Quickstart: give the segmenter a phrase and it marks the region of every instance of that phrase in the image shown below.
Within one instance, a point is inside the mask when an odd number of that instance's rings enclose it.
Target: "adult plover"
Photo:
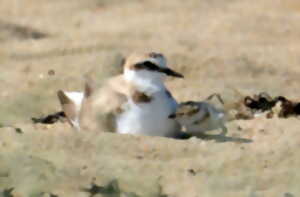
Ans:
[[[102,88],[84,99],[82,109],[81,117],[88,123],[83,125],[88,125],[89,123],[96,122],[104,116],[109,117],[109,125],[114,127],[115,131],[119,133],[139,134],[143,135],[158,136],[175,137],[180,131],[180,126],[177,121],[169,118],[168,116],[176,111],[177,103],[165,86],[164,81],[167,76],[182,78],[184,76],[167,67],[167,61],[163,54],[151,52],[143,54],[133,54],[127,57],[124,63],[124,67],[123,74],[110,79],[104,84]]]
[[[222,130],[222,135],[225,135],[227,133],[227,129],[225,125],[226,118],[224,112],[218,109],[213,105],[205,101],[201,102],[188,101],[179,104],[177,109],[175,113],[169,115],[169,118],[176,120],[182,125],[183,129],[189,134],[196,135],[200,134],[200,135],[204,132],[221,128]]]

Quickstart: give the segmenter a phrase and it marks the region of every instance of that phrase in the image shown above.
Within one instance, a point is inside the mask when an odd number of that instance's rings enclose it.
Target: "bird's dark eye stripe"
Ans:
[[[164,56],[160,53],[151,52],[150,54],[149,52],[149,56],[153,58],[156,58]]]
[[[134,68],[135,67],[137,69],[145,69],[153,71],[158,71],[161,69],[153,63],[149,61],[145,61],[145,62],[135,64]]]

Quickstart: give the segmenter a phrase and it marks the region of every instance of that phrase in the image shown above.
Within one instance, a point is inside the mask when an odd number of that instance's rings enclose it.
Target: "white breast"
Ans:
[[[129,102],[125,105],[125,110],[117,119],[117,132],[122,133],[139,134],[143,135],[158,136],[172,136],[179,131],[179,124],[174,120],[167,118],[171,113],[175,112],[177,105],[176,101],[168,96],[167,95],[164,90],[153,93],[152,96],[151,94],[152,99],[150,103],[135,104],[130,98]]]

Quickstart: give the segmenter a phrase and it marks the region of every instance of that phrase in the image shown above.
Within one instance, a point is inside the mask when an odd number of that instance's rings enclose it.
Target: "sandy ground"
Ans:
[[[194,138],[187,140],[178,140],[155,137],[148,137],[120,135],[95,131],[73,132],[65,122],[49,126],[32,124],[30,119],[60,110],[56,94],[57,89],[74,90],[82,90],[84,73],[92,73],[98,76],[100,83],[106,76],[105,72],[118,64],[120,57],[135,51],[156,51],[164,53],[168,58],[170,66],[186,75],[184,80],[172,79],[168,81],[168,86],[178,101],[200,100],[215,92],[230,96],[234,89],[246,95],[265,91],[274,96],[282,95],[299,100],[300,44],[300,2],[293,0],[231,1],[219,0],[193,0],[185,2],[177,0],[153,1],[134,0],[130,1],[112,0],[65,1],[57,0],[1,0],[0,5],[0,122],[1,126],[0,133],[0,196],[41,196],[80,197],[90,196],[83,188],[90,188],[92,183],[104,187],[113,180],[119,184],[107,192],[100,191],[95,196],[166,196],[174,197],[235,196],[260,197],[264,196],[293,197],[300,195],[300,159],[299,155],[300,137],[299,118],[280,119],[276,118],[270,119],[261,118],[235,121],[228,124],[229,131],[225,141],[220,140],[217,134],[206,140]]]

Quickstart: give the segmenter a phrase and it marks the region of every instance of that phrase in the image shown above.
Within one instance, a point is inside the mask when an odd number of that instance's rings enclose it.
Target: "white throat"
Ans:
[[[158,73],[152,73],[154,72],[144,70],[138,71],[126,69],[125,68],[124,75],[125,80],[133,84],[137,87],[139,91],[150,93],[153,93],[165,89],[164,80],[165,77],[164,74]]]

